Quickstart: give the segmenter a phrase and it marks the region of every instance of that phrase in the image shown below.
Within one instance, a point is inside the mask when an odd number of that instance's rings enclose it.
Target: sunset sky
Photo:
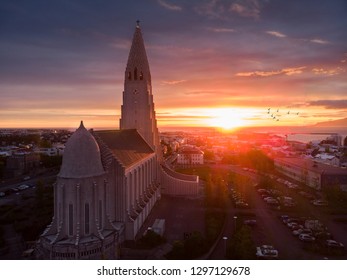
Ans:
[[[77,128],[81,119],[90,128],[118,128],[125,67],[136,22],[139,19],[151,69],[153,92],[159,127],[178,126],[259,126],[304,125],[347,117],[347,0],[234,0],[176,1],[172,0],[122,1],[61,0],[57,1],[35,0],[26,1],[6,0],[0,2],[0,128],[13,127],[56,127]],[[276,119],[271,118],[271,114],[275,114]]]

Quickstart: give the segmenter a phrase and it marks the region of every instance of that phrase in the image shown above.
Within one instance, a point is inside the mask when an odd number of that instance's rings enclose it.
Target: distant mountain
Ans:
[[[347,118],[342,118],[344,119],[340,119],[332,121],[320,122],[313,126],[318,127],[347,127]]]

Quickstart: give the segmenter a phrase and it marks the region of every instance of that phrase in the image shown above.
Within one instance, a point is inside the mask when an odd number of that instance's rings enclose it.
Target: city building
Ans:
[[[198,194],[199,177],[179,174],[164,166],[162,151],[160,145],[152,92],[150,69],[139,24],[137,24],[132,43],[126,68],[123,97],[123,104],[121,108],[120,130],[94,131],[85,129],[83,122],[67,142],[65,147],[61,169],[54,187],[54,215],[51,223],[40,237],[37,253],[38,258],[47,259],[119,259],[119,245],[126,240],[135,240],[141,228],[156,202],[160,199],[161,194],[194,195]]]
[[[31,172],[35,170],[40,164],[40,157],[38,154],[31,152],[21,152],[17,151],[19,152],[13,152],[12,155],[11,155],[7,157],[6,166],[6,173],[8,177],[14,177],[19,176],[30,173]]]
[[[178,152],[177,155],[177,164],[180,165],[188,166],[201,165],[204,163],[204,153],[198,148],[194,146],[188,145],[184,145],[186,146],[181,147]]]
[[[274,161],[275,167],[278,171],[287,176],[299,182],[304,184],[317,190],[321,190],[330,186],[334,186],[339,185],[342,190],[347,189],[347,169],[325,164],[320,163],[315,161],[311,159],[294,157],[288,158],[276,158]]]

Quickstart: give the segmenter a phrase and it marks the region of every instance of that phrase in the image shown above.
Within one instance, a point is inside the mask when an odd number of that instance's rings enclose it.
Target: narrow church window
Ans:
[[[134,73],[134,80],[137,80],[137,69],[135,66]]]
[[[102,229],[102,223],[103,225],[102,220],[102,202],[103,201],[99,200],[99,229]]]
[[[129,71],[128,74],[128,78],[130,81],[132,77],[131,76],[131,71]]]
[[[89,234],[90,229],[88,228],[90,227],[89,222],[89,205],[87,202],[85,205],[85,233],[86,235]]]
[[[139,76],[140,80],[143,80],[143,72],[141,70],[140,74],[140,78]]]
[[[69,228],[68,232],[69,230],[69,235],[72,236],[73,234],[73,205],[71,204],[69,204]]]

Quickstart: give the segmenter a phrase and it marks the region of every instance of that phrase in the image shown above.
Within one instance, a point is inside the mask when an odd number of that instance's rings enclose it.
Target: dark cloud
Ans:
[[[311,101],[309,104],[309,105],[314,106],[318,106],[323,107],[327,109],[347,109],[347,99],[343,99],[345,100],[323,100]]]

